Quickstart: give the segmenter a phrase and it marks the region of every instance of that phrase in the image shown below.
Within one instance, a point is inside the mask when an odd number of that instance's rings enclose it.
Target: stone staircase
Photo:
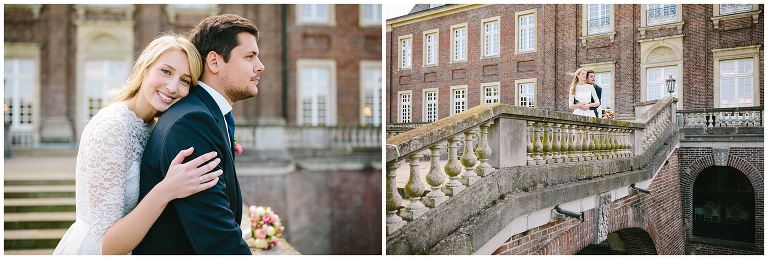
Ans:
[[[37,162],[42,165],[32,166],[26,163],[19,167],[14,168],[13,164],[6,163],[4,186],[4,254],[9,255],[50,255],[68,228],[75,220],[75,184],[74,175],[69,173],[50,173],[52,169],[40,170],[45,163]],[[50,163],[47,168],[61,166],[61,163]]]

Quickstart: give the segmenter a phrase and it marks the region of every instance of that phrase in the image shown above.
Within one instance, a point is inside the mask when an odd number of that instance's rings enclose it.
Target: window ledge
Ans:
[[[438,66],[438,64],[426,64],[422,66],[425,68],[434,67],[436,67]]]
[[[645,38],[646,31],[664,29],[673,28],[677,28],[677,33],[680,34],[682,33],[682,29],[684,24],[684,22],[675,22],[673,23],[661,24],[657,25],[653,25],[649,26],[641,27],[638,28],[639,32],[640,32],[641,38]]]
[[[412,67],[409,67],[405,68],[399,68],[398,71],[408,71],[412,70]]]
[[[467,62],[467,60],[465,59],[463,60],[453,60],[449,63],[451,64],[454,64]]]
[[[761,12],[761,10],[756,10],[748,12],[731,14],[714,16],[710,18],[713,21],[714,29],[718,29],[719,27],[719,22],[729,20],[750,17],[752,18],[752,22],[756,24],[759,22],[759,15]]]
[[[615,39],[615,35],[616,33],[615,31],[611,31],[609,32],[591,35],[583,36],[579,38],[581,40],[582,46],[583,47],[587,46],[586,45],[588,40],[593,40],[606,37],[610,38],[611,42],[613,43]]]
[[[500,56],[500,54],[496,54],[497,55],[488,56],[484,56],[480,58],[482,59],[486,59],[499,58]]]
[[[515,52],[515,54],[525,54],[534,53],[536,52],[535,48],[534,50],[518,51]]]

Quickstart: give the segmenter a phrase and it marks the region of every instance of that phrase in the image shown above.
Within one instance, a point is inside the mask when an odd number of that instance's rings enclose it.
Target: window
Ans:
[[[600,105],[598,112],[603,115],[603,110],[609,108],[616,111],[616,109],[614,102],[614,92],[612,84],[613,81],[611,72],[595,72],[595,83],[601,88]]]
[[[128,63],[124,61],[114,60],[90,60],[85,62],[85,95],[84,104],[86,109],[84,109],[87,114],[86,120],[89,120],[103,107],[107,105],[119,92],[126,82],[129,71]]]
[[[701,172],[694,182],[693,191],[693,236],[737,241],[748,243],[754,243],[755,229],[755,195],[752,184],[744,174],[735,168],[723,166],[712,166]]]
[[[298,96],[298,124],[315,126],[322,125],[335,125],[335,69],[336,65],[334,60],[298,60],[299,91]]]
[[[720,107],[737,107],[754,106],[755,104],[753,97],[754,68],[752,59],[741,59],[737,60],[720,61]]]
[[[752,11],[753,6],[751,5],[753,4],[720,4],[719,7],[720,5],[719,11],[720,9],[720,15],[725,15],[739,13],[747,12]]]
[[[402,91],[404,92],[399,92],[399,97],[398,99],[400,103],[400,115],[399,122],[402,123],[410,123],[411,121],[412,93],[411,91]]]
[[[399,42],[400,42],[399,47],[399,60],[400,66],[399,64],[400,69],[410,69],[411,67],[411,59],[412,55],[411,46],[411,41],[412,39],[410,34],[405,36],[401,36]]]
[[[674,93],[675,97],[679,92],[680,78],[678,74],[677,66],[665,66],[663,67],[653,67],[647,69],[647,73],[646,82],[647,82],[646,93],[647,100],[657,100],[669,95],[669,94],[666,88],[666,80],[670,74],[677,80],[676,84],[676,88]]]
[[[499,103],[499,82],[494,82],[492,83],[485,83],[481,84],[482,91],[483,95],[483,104]]]
[[[467,30],[466,23],[458,25],[451,26],[451,36],[452,40],[451,42],[452,54],[451,59],[452,57],[452,62],[467,61]]]
[[[451,101],[452,105],[451,110],[451,115],[456,114],[465,111],[467,108],[467,86],[457,86],[455,87],[451,87]]]
[[[300,4],[295,6],[298,8],[297,23],[300,24],[309,24],[332,25],[335,23],[333,5],[323,4]]]
[[[361,61],[361,79],[362,99],[361,120],[362,124],[379,126],[381,123],[381,84],[382,80],[381,65],[380,61]]]
[[[536,39],[536,9],[532,10],[516,13],[517,21],[517,48],[517,52],[528,52],[535,51]]]
[[[518,96],[516,105],[523,107],[535,107],[536,100],[535,99],[535,83],[531,82],[524,82],[522,83],[518,83],[517,86]]]
[[[4,63],[5,67],[5,74],[4,103],[6,107],[4,114],[6,124],[10,124],[12,129],[19,129],[32,130],[35,122],[33,119],[33,109],[35,94],[34,92],[36,79],[37,70],[33,59],[26,59],[6,58]]]
[[[664,24],[675,22],[677,19],[677,12],[678,12],[676,4],[647,4],[647,24],[648,26]]]
[[[424,122],[432,122],[438,120],[438,91],[434,87],[430,89],[425,89],[424,92]]]
[[[439,39],[438,28],[433,30],[425,31],[424,34],[424,61],[423,59],[424,66],[433,66],[438,64],[438,58],[439,54],[438,53]]]
[[[612,5],[606,4],[588,4],[588,14],[587,18],[588,28],[588,35],[592,35],[596,34],[607,33],[612,30],[611,21],[611,9]]]
[[[500,55],[500,36],[499,17],[484,19],[481,26],[482,32],[482,49],[483,57],[492,57]]]
[[[381,26],[381,4],[360,4],[360,26]]]

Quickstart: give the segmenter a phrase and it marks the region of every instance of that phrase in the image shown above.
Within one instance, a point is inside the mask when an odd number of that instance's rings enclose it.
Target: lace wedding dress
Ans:
[[[595,90],[593,85],[589,84],[584,84],[578,85],[577,83],[576,88],[576,92],[575,96],[570,96],[569,100],[572,105],[574,102],[574,97],[577,102],[586,103],[590,103],[594,93],[595,100],[599,100],[597,99]],[[595,114],[593,110],[583,110],[576,108],[578,109],[574,109],[573,114],[585,116],[595,117]]]
[[[68,230],[57,246],[53,254],[102,254],[102,242],[105,231],[112,224],[129,213],[137,205],[139,193],[139,175],[141,158],[149,133],[149,124],[140,119],[123,103],[117,103],[104,108],[93,117],[82,132],[76,163],[76,220]]]

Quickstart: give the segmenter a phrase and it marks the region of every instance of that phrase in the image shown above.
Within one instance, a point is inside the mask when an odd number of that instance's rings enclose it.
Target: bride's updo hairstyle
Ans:
[[[580,68],[573,72],[573,78],[572,82],[570,86],[570,91],[571,95],[575,96],[576,88],[577,83],[579,82],[578,75],[579,73],[584,72],[585,72],[586,74],[587,70],[586,68]]]
[[[119,102],[133,98],[138,92],[148,68],[165,52],[172,49],[179,49],[187,54],[192,80],[191,86],[195,86],[202,72],[202,59],[199,53],[193,44],[184,37],[176,34],[163,34],[151,41],[138,57],[131,72],[126,83],[122,88],[119,94],[111,103]]]

